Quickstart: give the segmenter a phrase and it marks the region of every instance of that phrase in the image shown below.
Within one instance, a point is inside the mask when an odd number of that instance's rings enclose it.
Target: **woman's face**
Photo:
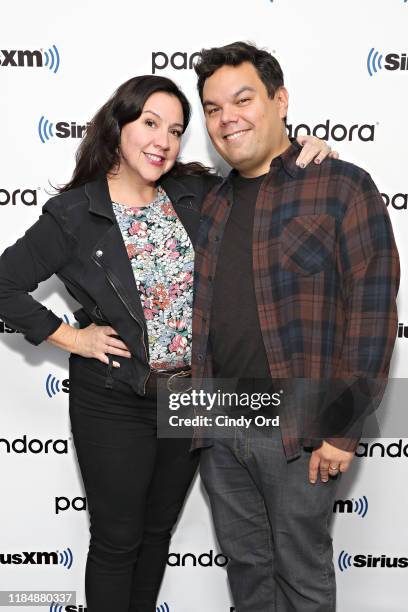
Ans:
[[[131,173],[144,184],[153,184],[165,173],[169,171],[174,164],[179,153],[181,139],[183,128],[183,112],[181,104],[176,96],[162,92],[156,92],[148,98],[138,119],[123,126],[120,139],[120,169]]]

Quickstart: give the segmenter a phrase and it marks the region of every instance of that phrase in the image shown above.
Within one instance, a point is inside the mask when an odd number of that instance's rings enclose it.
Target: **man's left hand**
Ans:
[[[340,472],[346,472],[350,465],[354,455],[354,453],[339,449],[323,440],[322,446],[313,451],[309,463],[309,479],[312,484],[315,484],[319,473],[322,482],[326,482],[329,480],[329,476],[335,476]]]

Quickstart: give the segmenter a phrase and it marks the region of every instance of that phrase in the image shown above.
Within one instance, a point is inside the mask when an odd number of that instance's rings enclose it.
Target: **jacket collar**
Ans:
[[[173,205],[177,205],[182,199],[187,198],[193,198],[197,195],[193,190],[189,189],[184,181],[170,176],[166,176],[159,182],[169,197]]]
[[[108,218],[113,222],[115,221],[115,217],[112,206],[107,180],[105,176],[101,175],[95,180],[85,184],[85,192],[89,200],[89,212]]]
[[[101,175],[98,178],[85,184],[85,192],[89,200],[89,206],[88,210],[92,213],[108,218],[113,222],[115,221],[115,215],[113,211],[107,180],[105,176]],[[169,197],[173,205],[177,205],[182,199],[189,198],[193,198],[197,195],[192,190],[187,187],[183,181],[168,175],[159,182]]]

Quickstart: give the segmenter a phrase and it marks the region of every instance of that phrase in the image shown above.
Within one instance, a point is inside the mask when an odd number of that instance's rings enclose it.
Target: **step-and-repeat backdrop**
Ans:
[[[83,0],[79,2],[24,1],[2,5],[0,24],[0,156],[0,245],[1,251],[36,220],[53,187],[67,181],[74,167],[74,155],[88,120],[119,84],[137,74],[165,75],[179,82],[195,108],[192,121],[183,142],[182,159],[196,159],[225,170],[207,140],[192,67],[196,52],[203,47],[225,44],[239,39],[252,41],[276,54],[283,67],[290,96],[289,123],[292,134],[311,132],[328,140],[344,159],[368,169],[383,195],[392,220],[401,257],[402,277],[399,299],[399,333],[391,370],[394,378],[408,377],[408,335],[407,288],[408,182],[406,168],[408,65],[408,2],[403,0],[345,0],[336,3],[325,0],[209,0],[202,3],[183,0],[147,2]],[[68,355],[44,343],[37,348],[27,343],[18,332],[0,321],[1,347],[0,476],[0,591],[76,591],[76,605],[47,606],[49,610],[84,612],[86,604],[83,585],[88,539],[87,506],[70,433],[68,413]],[[392,437],[362,440],[350,471],[345,475],[333,511],[334,556],[338,586],[338,611],[400,612],[407,611],[408,541],[406,522],[408,503],[408,433],[391,426]],[[198,478],[192,489],[172,541],[171,551],[158,605],[159,612],[229,612],[234,609],[226,582],[226,559],[217,547],[206,499]],[[41,284],[34,295],[71,324],[76,306],[55,278]],[[3,609],[11,610],[25,602],[19,597]]]

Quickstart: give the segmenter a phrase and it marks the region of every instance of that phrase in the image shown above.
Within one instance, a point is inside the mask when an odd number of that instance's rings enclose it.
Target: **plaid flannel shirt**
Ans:
[[[361,381],[365,381],[371,403],[378,405],[385,386],[398,325],[396,299],[399,283],[399,258],[387,209],[379,192],[368,173],[352,164],[330,158],[320,165],[311,164],[302,170],[295,162],[301,147],[294,141],[286,151],[272,161],[269,172],[263,181],[256,202],[253,230],[253,272],[256,300],[261,330],[272,379],[277,380],[289,391],[294,381],[329,381],[325,388],[333,389],[330,380],[342,381],[341,388],[357,386],[355,397],[361,396]],[[209,339],[213,284],[221,241],[233,202],[231,180],[232,173],[211,191],[203,204],[195,258],[195,296],[193,322],[192,376],[196,383],[212,376],[211,350]],[[302,445],[318,446],[315,439],[302,439],[295,406],[289,401],[284,405],[280,424],[287,460],[298,457]],[[345,450],[355,450],[361,433],[357,428],[351,428],[346,436],[324,437],[329,443]],[[337,410],[347,410],[350,394],[338,394],[328,403]],[[196,429],[193,448],[209,445],[202,430]]]

